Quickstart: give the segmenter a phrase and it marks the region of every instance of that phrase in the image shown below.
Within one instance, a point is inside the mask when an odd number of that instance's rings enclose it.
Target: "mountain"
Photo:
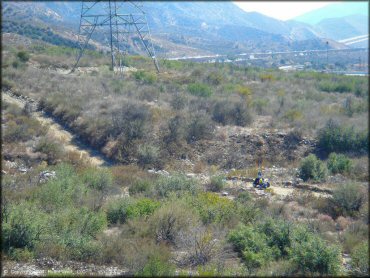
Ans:
[[[272,51],[279,50],[293,50],[295,45],[303,45],[295,42],[307,42],[307,45],[317,45],[321,47],[317,30],[305,23],[294,21],[282,21],[254,12],[246,12],[230,1],[216,2],[197,2],[153,1],[143,3],[149,25],[151,29],[154,45],[158,53],[175,54],[180,49],[192,52],[207,53],[234,54],[247,51],[256,50]],[[81,2],[3,2],[2,19],[7,22],[7,31],[12,30],[12,22],[20,22],[24,25],[35,25],[39,28],[48,29],[69,40],[75,39],[80,20]],[[102,35],[91,38],[94,40],[103,42]],[[125,12],[129,13],[130,3],[125,2]],[[134,51],[134,43],[131,43],[129,51]],[[18,27],[17,32],[22,31],[22,27]]]
[[[331,18],[325,19],[321,21],[315,25],[315,29],[326,37],[336,40],[346,39],[352,37],[358,36],[365,35],[369,33],[368,26],[368,17],[360,14],[337,18]]]
[[[361,2],[343,2],[331,4],[296,17],[293,20],[305,23],[312,25],[316,25],[321,21],[325,19],[332,18],[340,18],[357,14],[367,16],[368,18],[369,5],[367,1]]]

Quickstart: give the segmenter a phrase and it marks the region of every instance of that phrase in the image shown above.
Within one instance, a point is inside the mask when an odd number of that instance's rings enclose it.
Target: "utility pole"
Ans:
[[[109,33],[109,38],[111,61],[111,70],[123,71],[122,60],[128,47],[128,38],[135,35],[137,39],[140,40],[145,50],[152,59],[156,69],[159,73],[159,68],[152,41],[149,27],[147,23],[146,14],[140,5],[131,1],[121,1],[111,0],[107,2],[103,1],[82,1],[80,21],[78,40],[79,44],[79,51],[76,62],[71,71],[72,72],[75,70],[94,32],[96,33],[96,29],[101,29],[99,35],[102,35],[104,31]]]
[[[328,67],[328,49],[329,43],[327,40],[326,45],[326,63]]]

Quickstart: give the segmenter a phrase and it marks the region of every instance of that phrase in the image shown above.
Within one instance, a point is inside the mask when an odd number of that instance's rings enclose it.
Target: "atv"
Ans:
[[[269,187],[270,187],[270,183],[269,183],[268,179],[264,179],[262,183],[262,184],[257,183],[259,182],[254,181],[253,183],[253,187],[261,190],[265,189]]]

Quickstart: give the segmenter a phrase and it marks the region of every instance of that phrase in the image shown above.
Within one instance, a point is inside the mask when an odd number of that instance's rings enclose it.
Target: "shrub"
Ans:
[[[290,259],[294,265],[294,267],[299,273],[307,275],[307,274],[316,275],[335,275],[339,273],[341,263],[340,250],[338,247],[329,245],[322,239],[318,236],[307,231],[306,229],[300,227],[294,230],[293,239],[291,246],[289,249],[289,255]]]
[[[2,216],[2,250],[9,251],[13,248],[29,248],[29,251],[33,249],[41,234],[41,229],[46,226],[44,222],[45,218],[43,214],[42,214],[28,203],[22,203],[18,205],[14,205],[9,208],[9,213],[4,219]]]
[[[146,72],[144,71],[137,71],[133,73],[135,79],[141,81],[146,84],[154,84],[157,80],[157,78],[155,74]]]
[[[130,204],[127,208],[126,212],[127,218],[132,218],[146,216],[151,215],[156,209],[160,207],[160,202],[147,198],[142,198],[137,200],[132,204]]]
[[[60,158],[61,160],[64,150],[62,146],[59,143],[51,141],[54,139],[48,138],[42,138],[38,143],[35,148],[35,151],[45,153],[47,156],[47,160],[48,164],[55,164]]]
[[[215,176],[211,177],[210,184],[210,190],[214,192],[218,192],[221,191],[224,187],[226,183],[225,181],[225,177],[221,175],[219,176]]]
[[[113,176],[110,170],[106,169],[92,168],[87,168],[82,175],[82,179],[83,183],[84,183],[91,188],[99,191],[103,191],[105,192],[112,187],[113,187]]]
[[[353,250],[351,254],[351,265],[353,269],[353,271],[352,269],[354,275],[365,276],[369,275],[369,248],[368,241],[364,241],[356,246]]]
[[[193,119],[188,127],[187,140],[189,143],[191,142],[209,138],[213,132],[214,128],[214,125],[212,121],[208,115],[203,115],[197,114]]]
[[[172,108],[176,110],[181,110],[185,107],[187,103],[187,99],[185,95],[177,93],[173,96],[171,101],[170,103]]]
[[[24,51],[20,51],[17,53],[17,57],[21,60],[19,61],[26,62],[29,60],[30,56],[28,52]]]
[[[324,163],[319,160],[314,154],[310,154],[310,155],[303,159],[300,166],[300,177],[305,181],[311,179],[315,181],[320,181],[324,179],[326,175],[326,171]]]
[[[130,198],[124,198],[122,199],[110,202],[108,206],[106,214],[107,214],[107,219],[110,224],[125,223],[127,219],[127,209],[133,202],[134,201]]]
[[[135,195],[137,194],[149,192],[152,187],[152,185],[150,181],[146,180],[139,180],[137,181],[129,187],[129,193],[131,197],[131,195]]]
[[[145,133],[147,125],[150,117],[150,113],[146,107],[142,105],[135,103],[126,103],[121,110],[116,111],[112,113],[112,117],[113,127],[111,131],[111,136],[116,136],[122,134],[127,142],[130,142],[135,139],[139,139],[143,137]]]
[[[261,233],[249,226],[240,225],[236,230],[232,230],[228,237],[228,241],[233,244],[234,249],[240,254],[245,264],[250,272],[251,272],[260,267],[266,265],[269,261],[273,260],[274,254],[274,250],[268,247],[267,240],[265,234]]]
[[[189,84],[187,89],[189,93],[195,96],[204,97],[208,97],[212,95],[212,93],[211,89],[207,85],[200,83],[191,83],[193,84]]]
[[[165,136],[164,140],[168,143],[173,142],[177,142],[181,140],[184,137],[185,133],[184,127],[185,121],[184,119],[177,115],[173,118],[170,119],[168,123],[168,127],[169,133]]]
[[[340,185],[334,190],[333,195],[333,200],[336,206],[341,210],[344,215],[348,215],[353,216],[357,212],[358,212],[365,200],[364,188],[358,184],[350,183],[351,184]]]
[[[248,107],[243,103],[231,103],[228,101],[223,101],[221,102],[217,102],[213,109],[213,120],[220,123],[224,125],[231,124],[240,126],[244,126],[251,123],[252,117]]]
[[[144,145],[140,145],[138,149],[138,164],[143,167],[151,165],[152,166],[154,166],[158,164],[159,160],[159,148],[153,145],[146,144]]]
[[[362,132],[356,132],[353,127],[343,127],[333,120],[329,120],[324,128],[320,129],[318,133],[318,145],[323,151],[328,153],[333,152],[341,153],[342,152],[351,152],[360,153],[368,151],[368,133],[364,131]]]
[[[201,219],[204,224],[215,223],[220,223],[224,225],[229,225],[233,224],[234,217],[238,218],[237,212],[237,208],[231,200],[221,197],[215,193],[207,192],[198,194],[195,198],[190,201],[191,206],[195,208],[199,213]]]
[[[148,262],[144,265],[143,269],[137,272],[136,275],[140,277],[144,277],[163,276],[170,277],[175,275],[175,266],[157,255],[152,255],[148,260]]]
[[[151,214],[160,206],[159,202],[146,198],[142,198],[137,200],[133,200],[130,198],[124,198],[119,200],[111,202],[108,206],[107,213],[107,218],[109,223],[114,224],[121,223],[125,223],[129,219],[138,217],[147,216]]]
[[[158,179],[155,184],[155,189],[157,193],[160,197],[167,197],[172,193],[170,192],[175,192],[179,197],[181,193],[189,192],[188,193],[194,195],[200,191],[200,188],[196,181],[192,179],[190,179],[185,176],[181,174],[175,174],[168,177],[162,177]]]
[[[342,154],[337,155],[336,153],[331,153],[329,156],[327,163],[327,166],[330,171],[334,174],[339,173],[349,173],[352,167],[352,163],[351,160],[344,155]]]
[[[151,216],[150,221],[151,230],[155,236],[156,242],[166,242],[175,245],[177,245],[179,242],[180,233],[188,230],[189,228],[194,226],[198,220],[197,216],[194,213],[190,208],[182,203],[174,202],[166,205],[160,208]]]
[[[218,72],[211,72],[207,77],[206,79],[208,83],[212,85],[216,85],[216,86],[221,84],[222,83],[224,79],[223,75],[222,75]]]

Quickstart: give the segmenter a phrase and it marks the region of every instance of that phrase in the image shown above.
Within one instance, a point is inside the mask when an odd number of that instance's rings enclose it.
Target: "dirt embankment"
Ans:
[[[280,164],[300,159],[314,150],[316,143],[314,139],[310,138],[303,138],[295,134],[292,130],[288,128],[280,130],[269,128],[269,117],[259,116],[251,127],[236,127],[224,126],[218,127],[212,140],[198,142],[194,144],[195,152],[195,156],[212,165],[218,165],[223,168],[236,168],[238,169],[256,166],[256,160],[259,159],[270,164]]]
[[[95,151],[77,140],[71,133],[53,119],[44,115],[45,114],[39,111],[34,111],[34,107],[36,106],[36,102],[28,98],[20,96],[15,95],[9,92],[2,92],[2,100],[16,105],[21,108],[24,108],[26,104],[31,105],[33,108],[32,116],[36,119],[41,123],[49,128],[48,135],[52,136],[62,142],[65,150],[75,152],[80,154],[80,158],[83,158],[89,161],[92,165],[99,166],[109,165],[112,163],[106,159]]]

